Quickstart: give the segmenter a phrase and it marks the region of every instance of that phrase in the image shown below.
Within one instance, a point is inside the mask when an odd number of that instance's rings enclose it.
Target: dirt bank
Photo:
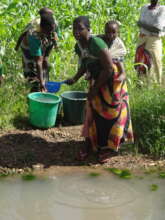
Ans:
[[[113,167],[133,169],[137,169],[159,167],[165,167],[165,160],[153,160],[153,159],[143,155],[133,155],[132,153],[128,152],[126,147],[118,156],[111,157],[107,163],[102,165],[98,163],[96,156],[92,155],[86,161],[80,162],[76,160],[75,155],[84,144],[83,138],[81,136],[81,126],[67,126],[65,127],[57,128],[53,128],[46,130],[33,129],[25,130],[12,130],[7,132],[1,131],[0,134],[0,166],[1,170],[7,169],[11,170],[15,170],[30,169],[35,166],[40,165],[45,168],[54,167],[70,167],[74,166],[109,167]]]

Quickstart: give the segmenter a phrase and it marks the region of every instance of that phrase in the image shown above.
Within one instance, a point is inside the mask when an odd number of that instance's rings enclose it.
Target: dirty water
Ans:
[[[161,179],[156,174],[135,176],[130,179],[123,179],[106,171],[99,171],[100,176],[91,175],[91,171],[85,170],[87,171],[73,172],[72,171],[60,174],[56,173],[49,173],[36,174],[36,178],[31,181],[25,181],[20,177],[22,176],[1,178],[0,181],[0,219],[5,220],[69,220],[98,220],[102,219],[113,220],[165,220],[165,179]],[[153,192],[151,186],[157,186]]]
[[[36,101],[44,103],[52,103],[50,104],[55,103],[55,99],[54,98],[46,97],[38,97],[37,96]]]

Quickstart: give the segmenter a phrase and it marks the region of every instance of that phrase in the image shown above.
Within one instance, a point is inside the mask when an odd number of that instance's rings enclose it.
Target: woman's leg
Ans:
[[[154,80],[156,82],[160,84],[161,84],[162,80],[162,41],[160,37],[149,36],[151,37],[147,37],[146,49],[151,53],[153,64],[151,68],[151,76]]]
[[[87,136],[85,139],[85,141],[84,146],[81,148],[77,155],[77,160],[82,161],[86,159],[92,151],[92,148],[90,140]]]
[[[85,116],[84,123],[82,131],[82,136],[86,137],[85,138],[85,143],[82,149],[78,152],[77,159],[81,161],[82,161],[87,158],[90,152],[92,152],[92,148],[91,143],[89,136],[89,129],[92,118],[92,114],[89,102],[87,100],[86,105],[85,112]]]

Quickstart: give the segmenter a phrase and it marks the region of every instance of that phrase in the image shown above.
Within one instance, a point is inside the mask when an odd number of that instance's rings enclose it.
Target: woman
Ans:
[[[87,72],[89,72],[91,76],[89,82],[89,87],[86,118],[84,124],[83,135],[90,141],[93,151],[98,151],[99,162],[104,163],[112,154],[112,152],[117,152],[121,144],[125,141],[131,141],[133,140],[128,101],[127,89],[125,80],[123,81],[118,80],[119,74],[116,66],[113,64],[110,53],[106,44],[101,38],[90,36],[90,24],[88,18],[85,16],[80,16],[73,21],[73,34],[77,42],[75,46],[75,50],[80,59],[80,65],[78,71],[73,78],[66,80],[69,85],[74,83]],[[84,160],[87,156],[89,152],[89,145],[85,146],[79,153],[79,159]]]
[[[23,61],[24,76],[28,79],[32,86],[31,92],[38,91],[45,91],[45,80],[48,79],[48,57],[50,53],[51,49],[54,44],[55,39],[54,38],[55,22],[53,16],[50,14],[46,14],[42,16],[41,17],[40,26],[38,27],[30,28],[25,34],[21,43],[21,47],[23,55],[22,59]]]
[[[23,39],[27,32],[28,31],[31,29],[38,29],[38,28],[40,25],[40,21],[42,16],[47,15],[52,15],[53,17],[53,11],[51,9],[44,7],[45,8],[41,8],[39,11],[40,18],[37,17],[31,21],[31,22],[27,24],[23,32],[19,37],[16,43],[15,49],[17,52]],[[54,39],[54,46],[57,46],[57,41],[59,37],[60,39],[61,35],[58,24],[57,25],[57,21],[55,21]]]
[[[146,62],[147,63],[145,63],[148,68],[148,78],[150,81],[154,81],[160,84],[161,84],[162,80],[162,42],[161,37],[165,36],[165,6],[159,5],[159,0],[150,0],[150,4],[148,4],[142,7],[139,22],[138,20],[138,25],[140,28],[140,32],[138,44],[138,47],[136,51],[136,55],[135,59],[137,63],[142,61],[142,63],[145,58]],[[137,68],[137,70],[143,69],[141,68]],[[139,70],[139,75],[141,75],[141,72]],[[149,71],[149,69],[151,65],[151,69]],[[147,71],[143,71],[144,73]],[[143,76],[147,76],[147,73],[146,75]],[[144,52],[145,54],[142,53]]]

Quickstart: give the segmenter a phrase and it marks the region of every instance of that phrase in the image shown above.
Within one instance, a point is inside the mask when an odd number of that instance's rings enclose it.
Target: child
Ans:
[[[42,8],[41,10],[40,8],[39,15],[40,13],[40,18],[36,18],[33,20],[28,24],[27,25],[24,30],[23,32],[18,39],[17,43],[16,44],[15,49],[17,52],[23,39],[28,31],[35,28],[36,29],[38,29],[40,26],[40,19],[43,15],[48,14],[53,15],[53,11],[51,9],[47,8]],[[54,46],[57,47],[57,41],[59,36],[60,38],[60,34],[59,29],[57,23],[56,24],[55,30],[53,34],[54,36],[53,35],[54,41]]]
[[[124,57],[126,54],[126,49],[123,42],[119,37],[119,23],[116,21],[111,20],[113,21],[108,21],[105,25],[105,34],[103,35],[99,35],[99,37],[103,39],[106,43],[107,44],[110,51],[113,62],[117,65],[119,71],[119,75],[118,80],[119,80],[123,81],[121,80],[125,79],[125,72],[123,63]]]

